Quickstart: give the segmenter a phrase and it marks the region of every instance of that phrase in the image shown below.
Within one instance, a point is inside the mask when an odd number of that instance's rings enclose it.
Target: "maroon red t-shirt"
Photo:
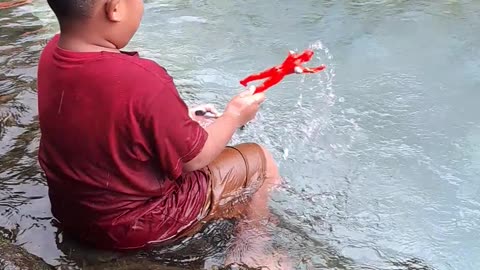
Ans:
[[[41,137],[39,153],[39,162],[46,174],[53,214],[61,223],[66,230],[98,247],[120,249],[139,248],[151,241],[163,241],[175,236],[179,231],[193,225],[205,203],[207,190],[207,176],[200,171],[187,173],[183,172],[184,165],[198,155],[204,145],[208,135],[204,129],[188,116],[188,108],[178,93],[172,79],[163,68],[152,61],[140,58],[137,53],[122,53],[100,52],[82,53],[63,50],[57,47],[58,34],[47,44],[40,58],[38,74],[38,96]]]

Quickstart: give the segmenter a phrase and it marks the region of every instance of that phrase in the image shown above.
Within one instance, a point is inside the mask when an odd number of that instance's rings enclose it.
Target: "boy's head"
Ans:
[[[93,38],[102,38],[115,45],[117,49],[125,47],[138,29],[143,15],[143,0],[48,0],[49,5],[56,15],[60,25],[62,33],[67,33],[72,35],[79,34],[83,36],[87,35]]]

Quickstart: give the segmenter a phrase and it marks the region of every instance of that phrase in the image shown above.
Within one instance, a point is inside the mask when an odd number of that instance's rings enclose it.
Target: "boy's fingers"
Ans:
[[[264,102],[265,98],[265,95],[261,93],[259,93],[245,98],[247,103],[247,104],[252,105],[259,105]]]
[[[253,95],[255,93],[256,89],[256,87],[252,85],[248,88],[248,91],[251,92],[249,93]]]
[[[251,96],[252,94],[250,90],[246,90],[242,92],[237,96],[242,97]]]
[[[205,107],[206,111],[211,113],[216,117],[218,117],[222,115],[214,106],[215,105],[210,105],[209,103],[209,106]]]
[[[194,107],[193,110],[194,110],[196,115],[199,116],[205,116],[207,113],[214,117],[218,117],[222,115],[215,107],[213,104],[204,104],[206,105],[202,105]]]
[[[218,113],[218,112],[213,104],[206,104],[202,106],[205,111],[213,113]]]
[[[266,98],[265,94],[263,93],[260,93],[253,95],[253,98],[256,103],[260,103],[259,104],[264,102]]]

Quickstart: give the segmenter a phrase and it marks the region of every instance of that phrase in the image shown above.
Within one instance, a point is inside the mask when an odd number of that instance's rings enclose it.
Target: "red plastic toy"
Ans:
[[[0,2],[0,10],[5,9],[13,8],[16,7],[21,6],[27,4],[29,4],[33,1],[29,0],[14,0],[16,1]]]
[[[286,76],[295,73],[299,74],[306,73],[316,73],[324,70],[327,66],[323,65],[313,68],[304,67],[301,65],[309,61],[310,61],[314,54],[313,50],[306,50],[300,54],[290,51],[289,54],[282,64],[271,68],[257,74],[251,75],[244,79],[239,83],[246,87],[249,82],[262,79],[267,79],[260,85],[255,87],[254,93],[260,93],[265,91],[269,88],[277,84]]]

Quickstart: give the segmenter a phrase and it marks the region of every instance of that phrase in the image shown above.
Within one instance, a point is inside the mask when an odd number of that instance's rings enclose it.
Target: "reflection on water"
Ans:
[[[402,0],[348,1],[306,0],[293,3],[286,1],[146,1],[145,19],[140,31],[129,46],[166,67],[173,76],[181,94],[190,104],[208,102],[222,107],[239,89],[238,81],[245,76],[281,62],[289,49],[315,48],[317,57],[310,65],[327,64],[328,71],[314,76],[291,76],[268,92],[268,99],[257,120],[235,136],[234,141],[258,140],[271,149],[287,182],[272,198],[272,210],[278,220],[267,227],[274,236],[271,252],[286,252],[300,269],[480,269],[480,233],[480,112],[476,103],[480,99],[479,22],[480,2],[473,0],[412,1]],[[128,269],[147,269],[153,264],[196,268],[219,264],[235,237],[233,224],[228,222],[213,224],[202,234],[185,244],[138,254],[119,254],[87,250],[58,231],[51,217],[45,181],[35,160],[39,137],[36,98],[36,64],[41,48],[57,29],[54,18],[45,3],[38,1],[32,5],[0,12],[0,203],[0,233],[52,264],[77,268],[90,265],[91,269],[115,269],[120,265]]]

